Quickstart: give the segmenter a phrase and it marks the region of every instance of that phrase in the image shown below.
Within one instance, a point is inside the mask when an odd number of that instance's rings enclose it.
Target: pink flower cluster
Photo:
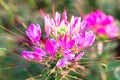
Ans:
[[[48,14],[44,17],[45,27],[46,37],[46,41],[44,41],[44,43],[40,40],[41,34],[41,30],[39,24],[31,24],[27,30],[26,33],[29,38],[31,41],[31,42],[36,44],[36,45],[33,52],[29,51],[24,51],[21,53],[23,57],[29,60],[34,60],[38,62],[40,62],[44,60],[47,61],[52,62],[52,60],[56,60],[57,61],[56,66],[58,68],[64,67],[66,65],[70,62],[73,61],[77,61],[81,59],[81,58],[84,54],[83,50],[88,47],[92,45],[95,39],[95,36],[92,31],[86,31],[85,26],[86,28],[86,21],[81,21],[81,18],[79,17],[74,17],[73,15],[70,21],[71,22],[67,21],[67,15],[66,10],[64,10],[62,15],[62,19],[60,19],[60,14],[57,12],[56,11],[55,16],[54,18],[50,18]]]
[[[118,28],[115,24],[115,22],[113,16],[109,15],[107,15],[100,10],[95,11],[97,12],[93,12],[85,16],[84,17],[84,18],[87,22],[88,23],[87,27],[90,29],[92,29],[95,34],[101,37],[113,38],[117,36],[118,30]]]

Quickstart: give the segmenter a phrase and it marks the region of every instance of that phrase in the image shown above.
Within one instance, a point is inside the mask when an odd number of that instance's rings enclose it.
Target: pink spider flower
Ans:
[[[80,17],[76,17],[72,16],[71,20],[69,21],[71,22],[67,21],[67,15],[66,10],[64,10],[62,16],[62,18],[60,18],[60,13],[56,12],[54,18],[50,18],[49,15],[47,15],[44,17],[45,27],[46,37],[52,36],[50,37],[55,38],[56,42],[60,43],[59,44],[59,47],[61,51],[60,52],[63,57],[64,58],[62,58],[58,61],[56,66],[61,66],[61,67],[66,65],[68,61],[72,60],[76,60],[77,62],[78,58],[79,60],[80,54],[84,54],[85,53],[81,53],[79,54],[78,52],[77,54],[71,51],[74,47],[82,47],[83,49],[88,47],[92,45],[95,39],[95,37],[92,31],[85,31],[86,26],[87,22],[85,20],[83,21],[82,22]],[[57,52],[57,51],[54,46],[53,44],[48,41],[46,44],[46,50],[50,53],[55,55]],[[64,63],[64,65],[62,64],[60,63]],[[78,45],[76,46],[73,45]],[[77,60],[76,58],[77,56]],[[82,56],[84,55],[81,55]],[[66,62],[63,62],[64,61]]]
[[[40,43],[41,31],[40,25],[38,24],[34,25],[36,24],[30,24],[30,25],[26,32],[27,35],[32,42],[35,43],[39,44]]]
[[[97,12],[93,12],[85,16],[84,18],[87,22],[88,23],[87,28],[92,29],[96,35],[100,36],[101,37],[105,37],[112,38],[116,37],[118,32],[118,28],[115,24],[115,22],[113,16],[109,15],[107,15],[100,10],[95,11]]]
[[[56,67],[59,68],[66,66],[68,63],[69,62],[73,61],[77,61],[81,59],[84,54],[83,49],[84,49],[92,45],[95,39],[95,36],[92,31],[86,31],[86,29],[87,21],[85,20],[83,21],[82,22],[80,17],[74,17],[73,15],[70,21],[67,21],[67,15],[66,10],[64,10],[62,16],[62,18],[60,18],[60,13],[56,12],[54,18],[50,18],[48,14],[44,17],[44,21],[45,27],[46,36],[47,40],[45,42],[41,41],[40,40],[41,34],[41,30],[39,25],[37,24],[31,24],[26,32],[27,35],[33,43],[37,43],[38,44],[37,46],[39,47],[34,47],[34,51],[33,52],[23,51],[22,54],[23,57],[30,60],[36,60],[38,62],[42,61],[42,60],[47,58],[43,58],[46,57],[50,58],[49,60],[48,61],[52,59],[50,57],[52,57],[53,60],[55,60],[57,59]],[[79,51],[76,51],[77,50]]]

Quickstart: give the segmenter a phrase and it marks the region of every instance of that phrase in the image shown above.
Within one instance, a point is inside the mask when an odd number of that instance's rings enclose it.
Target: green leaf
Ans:
[[[0,56],[4,56],[6,53],[7,49],[5,48],[0,48]]]
[[[104,63],[101,63],[101,65],[104,69],[108,70],[108,66]]]

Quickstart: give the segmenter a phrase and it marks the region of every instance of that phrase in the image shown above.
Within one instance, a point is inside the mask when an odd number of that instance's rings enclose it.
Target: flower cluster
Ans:
[[[95,11],[97,12],[93,12],[85,16],[84,17],[84,18],[87,22],[88,23],[87,27],[90,29],[92,29],[94,33],[100,37],[103,37],[112,38],[116,37],[118,32],[118,28],[115,24],[115,22],[113,16],[109,15],[107,15],[100,10]]]
[[[44,17],[45,31],[46,35],[45,39],[47,40],[43,41],[40,40],[41,36],[41,29],[39,24],[31,24],[27,30],[26,33],[29,38],[30,39],[32,43],[36,44],[33,52],[28,51],[24,51],[21,53],[23,57],[29,60],[34,60],[38,62],[42,62],[44,60],[51,62],[53,62],[54,59],[55,61],[56,67],[59,68],[63,67],[69,63],[70,62],[77,61],[81,59],[81,58],[84,54],[83,50],[88,47],[92,45],[95,39],[95,36],[92,31],[89,31],[85,29],[86,27],[86,21],[81,21],[81,18],[79,17],[74,17],[73,15],[70,21],[71,22],[67,21],[67,15],[66,10],[64,10],[62,15],[62,19],[59,18],[61,18],[59,13],[57,11],[55,14],[54,18],[50,18],[48,14]]]

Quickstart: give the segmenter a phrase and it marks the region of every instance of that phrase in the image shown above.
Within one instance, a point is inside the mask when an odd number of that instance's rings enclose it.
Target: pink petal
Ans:
[[[64,10],[62,16],[62,18],[65,22],[67,19],[67,14],[66,10]]]
[[[57,12],[56,11],[54,20],[56,25],[58,25],[60,22],[60,14]]]
[[[45,45],[45,49],[53,58],[55,56],[57,45],[54,45],[53,41],[51,40],[47,40]]]
[[[34,59],[34,52],[30,52],[24,51],[20,54],[26,59],[32,59],[30,60]]]
[[[37,53],[34,54],[35,59],[37,62],[41,62],[43,60],[42,56]]]
[[[86,33],[86,37],[83,45],[85,47],[91,46],[93,43],[95,39],[95,36],[92,31],[90,31]]]
[[[106,33],[106,32],[104,28],[100,28],[96,30],[96,33],[99,34],[105,35]]]
[[[64,57],[69,60],[71,60],[75,58],[75,54],[72,52],[68,50],[65,50],[63,53]]]
[[[59,59],[56,65],[57,68],[60,68],[65,66],[66,64],[67,66],[68,60],[66,58],[63,58]]]
[[[69,49],[73,47],[75,42],[74,40],[71,40],[67,43],[66,48],[67,49]]]
[[[80,27],[81,25],[81,31],[80,32],[86,27],[87,23],[85,20],[83,22],[82,20]]]
[[[62,35],[60,35],[58,39],[59,44],[62,45]]]
[[[62,43],[63,46],[66,46],[67,40],[67,35],[65,35]]]
[[[77,61],[81,59],[83,57],[84,53],[85,52],[80,52],[75,59],[75,61]]]
[[[36,24],[31,24],[27,30],[26,33],[28,37],[29,37],[32,42],[39,43],[39,42],[41,35],[41,30],[39,24],[34,25]]]
[[[34,49],[35,53],[39,54],[41,56],[46,56],[46,54],[44,50],[38,47],[34,47]]]
[[[75,17],[71,25],[71,33],[74,33],[77,29],[79,32],[80,28],[80,22],[81,18],[79,17]]]
[[[75,32],[72,38],[73,39],[75,40],[75,45],[79,44],[79,43],[80,39],[79,41],[80,37],[80,36],[78,32]]]
[[[45,27],[46,37],[49,37],[51,30],[52,23],[49,17],[49,15],[47,15],[44,17],[44,21]]]
[[[39,11],[41,16],[44,18],[45,16],[45,14],[43,10],[44,9],[40,9]]]
[[[119,30],[117,26],[113,25],[112,24],[110,28],[109,26],[109,31],[107,32],[109,37],[111,38],[115,38],[117,35]]]
[[[85,40],[86,35],[84,34],[86,33],[82,33],[82,34],[79,38],[79,44],[77,45],[83,45]],[[79,35],[80,35],[80,34],[79,33]]]
[[[26,33],[28,37],[29,37],[32,42],[34,42],[35,36],[33,34],[34,24],[31,24],[29,28],[27,29]]]
[[[50,41],[54,47],[54,49],[58,49],[59,45],[54,39],[50,39]]]

